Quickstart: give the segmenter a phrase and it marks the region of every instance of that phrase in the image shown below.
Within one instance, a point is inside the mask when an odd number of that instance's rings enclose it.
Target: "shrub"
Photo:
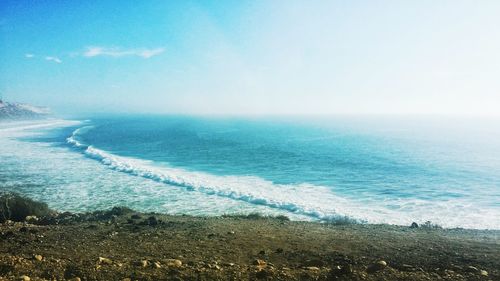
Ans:
[[[361,223],[358,220],[351,218],[347,216],[334,216],[336,217],[332,217],[327,220],[326,221],[325,219],[326,223],[334,225],[349,225]]]
[[[23,196],[16,193],[5,192],[0,194],[0,224],[7,220],[18,221],[24,221],[27,216],[46,216],[52,213],[47,204],[42,202],[38,202],[31,199]]]
[[[127,207],[120,206],[116,206],[111,209],[107,210],[101,210],[93,212],[92,214],[96,219],[101,220],[107,220],[112,218],[115,216],[121,216],[126,215],[132,213],[136,212],[135,211]]]
[[[255,213],[243,214],[228,214],[222,215],[222,217],[233,218],[245,219],[252,220],[272,219],[274,219],[282,221],[290,221],[290,220],[287,216],[283,215],[279,215],[275,216],[271,215],[264,215],[260,213],[254,212]]]
[[[420,228],[429,229],[442,229],[442,227],[440,225],[432,223],[431,221],[427,221],[419,227],[422,227]]]

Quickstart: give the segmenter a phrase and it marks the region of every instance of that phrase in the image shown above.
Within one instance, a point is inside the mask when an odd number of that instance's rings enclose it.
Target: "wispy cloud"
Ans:
[[[83,56],[88,57],[104,56],[115,57],[134,56],[138,56],[146,59],[160,54],[166,50],[164,48],[144,49],[146,48],[136,49],[125,49],[114,47],[111,48],[107,47],[92,46],[86,48],[86,50],[83,54]]]
[[[26,53],[25,56],[25,58],[34,58],[35,56],[35,55],[30,53]]]
[[[57,63],[62,63],[62,62],[59,58],[50,56],[46,56],[45,59],[45,60],[50,61]]]

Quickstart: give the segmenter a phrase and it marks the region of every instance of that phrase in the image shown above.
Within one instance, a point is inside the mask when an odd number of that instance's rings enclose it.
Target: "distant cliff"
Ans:
[[[45,118],[49,116],[50,112],[48,108],[44,107],[40,107],[27,104],[15,103],[11,103],[0,100],[0,120],[13,120],[32,119]]]

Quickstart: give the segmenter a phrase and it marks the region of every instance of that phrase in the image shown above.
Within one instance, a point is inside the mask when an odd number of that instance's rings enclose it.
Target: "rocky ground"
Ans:
[[[42,218],[30,217],[24,222],[6,222],[0,225],[0,280],[500,280],[500,231],[445,230],[431,227],[414,228],[383,225],[338,225],[289,221],[284,218],[264,218],[257,216],[247,216],[210,218],[136,213],[128,209],[116,208],[111,211],[82,214],[65,213]]]

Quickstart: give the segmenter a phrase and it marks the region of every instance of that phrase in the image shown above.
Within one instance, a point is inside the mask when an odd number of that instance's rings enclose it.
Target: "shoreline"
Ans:
[[[200,217],[151,213],[141,213],[125,208],[115,208],[111,210],[76,214],[68,212],[39,218],[30,217],[24,222],[8,222],[0,225],[0,280],[18,280],[23,274],[33,280],[258,280],[498,280],[500,276],[500,230],[445,229],[420,227],[416,228],[388,225],[353,224],[339,225],[315,222],[290,221],[283,217],[242,216]]]
[[[149,160],[120,154],[83,141],[79,142],[75,135],[85,125],[78,121],[58,119],[56,124],[49,120],[29,121],[31,123],[51,123],[53,127],[74,126],[72,135],[67,130],[57,135],[57,139],[42,139],[45,130],[29,130],[24,127],[11,129],[19,131],[15,133],[0,131],[1,136],[7,136],[4,148],[0,154],[6,156],[4,163],[11,171],[7,171],[5,175],[14,179],[10,190],[17,191],[16,187],[22,185],[29,186],[32,182],[29,178],[30,174],[37,175],[34,181],[49,188],[52,192],[40,193],[36,190],[24,189],[18,191],[52,203],[52,207],[70,211],[84,211],[98,209],[108,206],[115,206],[117,201],[121,205],[130,205],[137,210],[163,212],[163,204],[168,213],[197,215],[207,213],[211,215],[221,215],[225,213],[249,213],[254,211],[269,214],[284,214],[295,220],[335,220],[339,216],[344,216],[359,222],[409,225],[414,221],[420,224],[430,221],[445,228],[490,229],[500,229],[497,222],[494,218],[497,212],[494,206],[488,205],[477,206],[481,201],[468,200],[466,196],[460,201],[422,200],[411,196],[399,202],[392,196],[395,202],[381,203],[366,197],[361,201],[345,193],[335,191],[325,186],[299,183],[280,184],[257,174],[250,174],[241,176],[230,174],[213,174],[208,171],[185,168],[181,166],[170,165],[166,162]],[[111,194],[114,190],[121,190],[117,199],[113,196],[95,196],[91,199],[76,196],[71,190],[77,186],[85,193],[94,194],[100,192],[91,187],[99,185],[107,187],[103,193]],[[156,205],[152,204],[141,206],[134,198],[141,196],[162,200],[162,204]],[[52,178],[58,178],[63,174],[67,174],[61,185],[52,185]],[[46,165],[47,160],[55,168],[44,174],[38,174]],[[27,165],[26,174],[19,173],[16,167],[20,165]],[[30,139],[32,134],[35,141],[31,143],[16,139],[20,137]],[[168,198],[178,198],[185,201],[184,205]],[[91,180],[102,175],[105,179],[99,182]],[[101,204],[92,204],[103,198],[107,199]],[[52,194],[58,194],[66,199],[62,200]],[[88,207],[81,203],[88,199]],[[134,191],[140,187],[145,188],[140,192]],[[164,185],[175,188],[158,188]],[[470,203],[472,207],[464,207],[466,203]],[[15,177],[23,179],[16,183]],[[15,158],[17,162],[7,160]],[[83,182],[90,182],[86,187]]]

